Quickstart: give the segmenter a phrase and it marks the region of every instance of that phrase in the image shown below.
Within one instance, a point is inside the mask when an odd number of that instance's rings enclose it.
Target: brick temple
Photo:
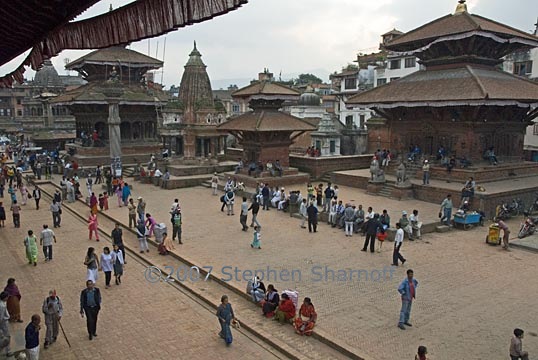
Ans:
[[[277,83],[265,79],[262,72],[259,80],[233,93],[231,97],[248,101],[251,111],[236,117],[218,126],[219,130],[228,132],[236,137],[243,149],[243,159],[247,161],[260,161],[265,164],[270,160],[274,161],[278,159],[283,167],[289,167],[289,147],[297,137],[308,131],[315,131],[316,127],[303,120],[283,112],[279,110],[285,100],[297,101],[300,95],[298,91]]]
[[[233,118],[218,126],[219,131],[227,132],[235,136],[243,150],[243,159],[247,164],[251,161],[261,162],[265,165],[269,161],[274,162],[278,159],[284,170],[284,177],[289,179],[279,179],[280,185],[290,181],[297,183],[308,181],[308,174],[298,175],[297,169],[289,167],[289,150],[295,139],[307,131],[313,131],[317,128],[306,121],[283,112],[279,111],[285,101],[297,101],[300,95],[298,91],[270,80],[272,75],[265,72],[259,74],[259,80],[233,93],[231,97],[248,102],[251,111]],[[256,181],[252,178],[244,178],[244,182],[249,183]]]
[[[130,161],[146,161],[150,153],[157,153],[160,149],[157,127],[160,107],[167,102],[168,96],[162,91],[152,81],[148,81],[147,73],[163,66],[161,61],[121,46],[117,46],[94,51],[66,65],[66,69],[78,71],[88,83],[73,90],[68,91],[52,100],[52,104],[68,106],[70,111],[75,118],[77,137],[80,138],[83,133],[90,136],[96,130],[99,138],[98,146],[89,147],[79,147],[77,157],[86,165],[93,165],[101,163],[109,157],[108,143],[111,139],[108,122],[110,101],[106,82],[113,78],[117,80],[118,94],[116,100],[119,106],[119,134],[122,150],[131,157]]]
[[[347,103],[348,108],[370,108],[386,119],[386,123],[372,129],[380,143],[389,144],[393,153],[406,153],[410,145],[419,145],[425,155],[433,155],[441,145],[448,150],[448,154],[477,161],[482,160],[484,152],[491,147],[502,162],[523,160],[523,141],[526,129],[532,119],[538,115],[538,84],[521,77],[504,72],[499,69],[503,57],[518,50],[523,50],[538,46],[538,37],[483,17],[467,12],[464,0],[460,0],[456,12],[440,18],[418,28],[396,37],[386,45],[386,49],[398,55],[416,56],[425,69],[384,85],[351,97]]]

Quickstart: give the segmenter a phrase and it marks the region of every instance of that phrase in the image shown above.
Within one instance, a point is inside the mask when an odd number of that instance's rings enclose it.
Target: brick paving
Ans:
[[[54,246],[54,261],[43,263],[43,254],[39,251],[39,262],[37,267],[29,266],[26,261],[23,240],[28,228],[38,232],[44,223],[51,224],[51,217],[46,200],[39,211],[35,210],[32,200],[23,209],[21,215],[22,225],[20,229],[14,229],[9,216],[5,228],[0,229],[0,282],[4,285],[8,277],[15,277],[22,294],[21,308],[24,324],[12,324],[14,351],[24,344],[24,328],[33,313],[41,313],[41,305],[50,288],[55,288],[63,303],[64,309],[63,325],[72,346],[70,350],[62,337],[47,350],[41,349],[41,359],[67,360],[76,359],[171,359],[175,358],[196,359],[220,358],[225,359],[286,359],[282,354],[257,340],[234,330],[234,344],[228,348],[218,337],[219,326],[213,310],[209,310],[166,284],[149,285],[142,274],[146,267],[130,258],[126,267],[122,285],[105,289],[103,272],[98,281],[103,297],[103,308],[99,315],[97,337],[92,341],[88,341],[85,320],[79,316],[79,293],[85,286],[86,271],[83,261],[88,246],[94,246],[100,253],[103,246],[111,246],[106,240],[99,243],[87,241],[87,225],[65,211],[61,229],[55,229],[58,241]],[[44,342],[45,328],[42,322],[41,338]]]
[[[360,253],[363,237],[346,238],[343,233],[322,224],[317,234],[310,234],[299,228],[298,220],[274,210],[261,212],[259,218],[263,226],[262,250],[252,250],[248,245],[253,234],[241,232],[238,216],[230,217],[220,212],[219,198],[210,195],[211,190],[202,187],[176,190],[161,190],[154,186],[134,183],[133,196],[143,195],[148,203],[147,210],[169,226],[168,208],[176,196],[181,200],[184,219],[183,229],[185,245],[176,246],[178,254],[201,266],[212,266],[217,274],[225,265],[245,269],[300,269],[304,277],[299,281],[272,281],[278,289],[296,288],[302,297],[310,295],[318,312],[317,332],[346,345],[365,358],[382,360],[411,358],[419,345],[427,345],[432,359],[470,358],[475,359],[505,359],[513,327],[526,329],[525,347],[532,355],[538,353],[538,341],[531,333],[538,333],[536,326],[538,317],[533,310],[538,284],[535,278],[538,268],[534,254],[516,249],[509,252],[483,244],[487,228],[428,235],[421,241],[405,242],[402,250],[420,283],[411,318],[414,327],[402,332],[396,328],[400,302],[395,289],[405,274],[405,268],[397,268],[392,278],[384,281],[339,281],[314,282],[310,273],[313,266],[328,266],[334,269],[382,270],[391,263],[391,243],[386,244],[381,254]],[[33,268],[24,266],[24,249],[18,240],[30,222],[23,208],[21,230],[2,229],[2,241],[8,241],[8,253],[2,252],[0,269],[17,268],[16,277],[23,293],[23,314],[26,320],[31,309],[38,309],[48,287],[44,278],[60,279],[70,287],[65,291],[56,286],[64,303],[71,302],[74,312],[65,315],[65,326],[75,350],[69,353],[62,342],[44,353],[62,353],[54,359],[88,358],[98,350],[96,358],[110,358],[123,352],[136,353],[132,358],[144,358],[163,349],[170,352],[181,351],[185,355],[202,348],[207,357],[228,354],[219,341],[208,341],[206,336],[214,336],[217,326],[213,314],[189,304],[189,300],[175,300],[172,306],[168,300],[181,297],[175,291],[146,292],[142,277],[135,280],[129,273],[136,263],[128,264],[125,288],[109,290],[117,293],[122,289],[126,297],[110,297],[110,304],[118,307],[122,320],[118,321],[104,309],[100,318],[99,331],[105,336],[92,343],[87,341],[84,322],[78,316],[78,294],[83,285],[85,270],[82,262],[86,246],[86,227],[76,221],[64,223],[62,239],[71,233],[76,241],[67,245],[65,255],[56,247],[57,258],[50,264],[39,264],[38,271],[47,266],[51,273],[37,273]],[[365,206],[374,205],[374,209],[387,208],[395,223],[399,210],[418,208],[425,222],[436,217],[439,206],[418,201],[400,202],[364,194],[361,190],[341,187],[340,199],[352,199]],[[176,340],[158,340],[160,335],[175,330],[194,336],[193,350]],[[125,223],[127,219],[126,208],[118,208],[111,200],[112,208],[108,213]],[[179,321],[169,321],[157,304],[188,312],[170,311]],[[248,347],[250,342],[236,333],[236,341],[230,350]],[[49,212],[39,211],[35,224],[49,219]],[[246,281],[230,281],[232,285],[244,290]],[[520,219],[509,222],[513,235]],[[242,351],[229,357],[252,358]],[[142,305],[133,301],[141,291]],[[53,267],[57,260],[66,266],[61,269]],[[129,318],[127,309],[131,309],[136,316]],[[117,322],[130,321],[128,328]],[[187,323],[183,318],[184,313],[190,314]],[[254,320],[264,328],[264,321]],[[310,339],[297,338],[299,343]],[[208,321],[198,321],[204,315]],[[144,311],[135,311],[142,306]]]
[[[144,196],[148,202],[147,210],[155,215],[158,221],[169,225],[168,209],[176,196],[182,204],[184,224],[183,229],[185,243],[176,250],[182,256],[201,266],[213,266],[213,273],[221,271],[224,266],[229,266],[250,269],[300,270],[304,277],[299,281],[270,281],[279,289],[296,288],[302,297],[308,296],[312,298],[319,315],[316,330],[337,342],[345,344],[362,357],[382,360],[411,358],[419,344],[427,345],[433,359],[469,358],[478,359],[505,359],[513,327],[522,327],[529,333],[538,333],[536,326],[538,315],[529,310],[536,304],[534,297],[538,290],[536,255],[516,248],[509,252],[484,244],[487,227],[441,234],[429,234],[421,241],[405,242],[402,251],[408,260],[406,267],[396,268],[393,277],[380,281],[339,281],[314,282],[310,272],[313,266],[328,266],[333,269],[344,269],[384,270],[391,262],[391,243],[385,244],[382,254],[361,253],[362,237],[346,238],[343,233],[322,224],[317,234],[310,234],[299,228],[299,221],[275,210],[261,212],[259,218],[262,225],[262,250],[257,251],[250,248],[251,232],[242,233],[238,218],[239,208],[233,218],[221,213],[218,197],[210,195],[211,190],[202,187],[174,190],[160,190],[153,186],[134,183],[134,196]],[[340,199],[353,199],[364,206],[373,205],[376,211],[387,207],[395,222],[401,209],[411,210],[417,207],[424,221],[437,219],[438,205],[413,200],[401,202],[365,194],[360,190],[341,186]],[[395,288],[405,276],[407,265],[413,268],[420,283],[411,318],[415,326],[405,331],[396,328],[400,302]],[[527,336],[524,347],[532,354],[538,353],[538,342],[534,336]],[[113,207],[108,213],[126,222],[126,209]],[[243,290],[247,282],[231,280],[231,284]],[[518,219],[508,223],[514,234]]]

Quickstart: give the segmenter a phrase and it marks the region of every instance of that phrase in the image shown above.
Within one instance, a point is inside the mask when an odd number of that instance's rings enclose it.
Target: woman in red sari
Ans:
[[[300,309],[299,313],[294,323],[295,329],[297,334],[310,336],[313,331],[317,317],[315,310],[310,298],[305,297]]]
[[[10,321],[22,323],[23,321],[20,314],[20,303],[21,295],[19,290],[16,284],[14,278],[9,278],[6,286],[4,290],[8,295],[7,304],[7,309],[10,316]]]

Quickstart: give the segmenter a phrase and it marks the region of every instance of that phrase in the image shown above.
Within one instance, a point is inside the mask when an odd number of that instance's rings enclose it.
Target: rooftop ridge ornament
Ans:
[[[467,12],[467,5],[465,4],[466,0],[459,0],[456,8],[455,15],[460,14],[466,12]]]

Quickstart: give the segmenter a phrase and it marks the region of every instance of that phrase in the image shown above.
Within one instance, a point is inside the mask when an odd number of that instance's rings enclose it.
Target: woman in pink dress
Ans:
[[[116,188],[115,193],[117,197],[118,205],[120,207],[122,207],[122,189],[121,184],[117,184],[119,185]]]
[[[148,213],[146,213],[146,220],[145,225],[149,231],[147,236],[150,237],[153,235],[154,228],[156,224],[156,220]]]
[[[95,234],[96,241],[99,241],[98,227],[97,214],[90,212],[90,215],[88,219],[89,226],[88,224],[89,234],[89,240],[92,240],[92,233],[96,233]]]

